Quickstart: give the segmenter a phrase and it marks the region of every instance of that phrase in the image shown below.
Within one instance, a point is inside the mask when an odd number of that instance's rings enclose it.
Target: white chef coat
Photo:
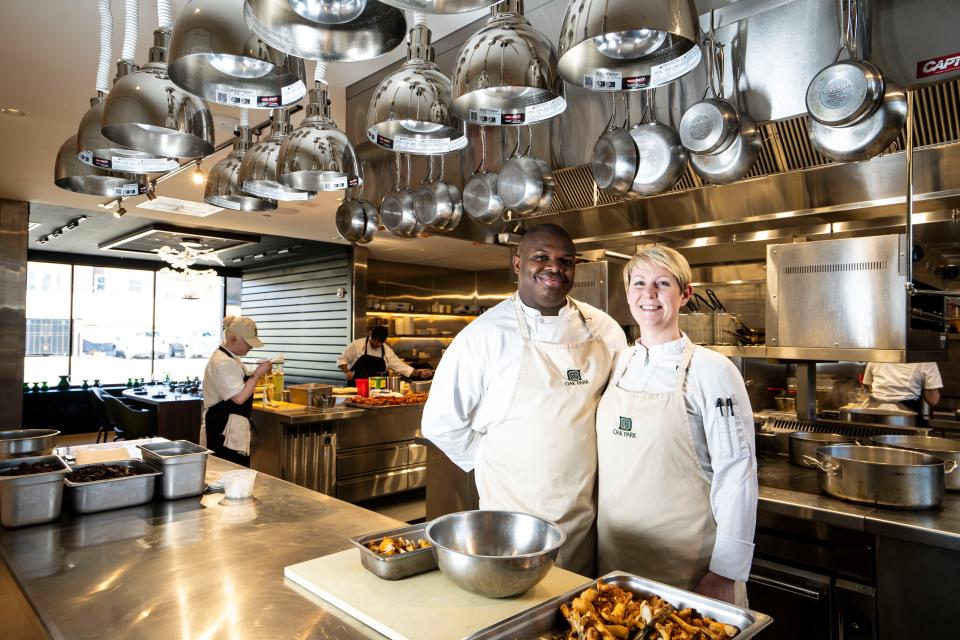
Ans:
[[[518,380],[523,344],[517,321],[513,295],[484,313],[458,334],[447,349],[434,375],[429,398],[424,408],[421,426],[422,434],[434,443],[455,463],[467,472],[474,468],[477,449],[481,436],[489,426],[502,420]],[[546,316],[521,302],[521,308],[532,340],[558,344],[582,343],[592,336],[575,306],[569,300],[556,316]],[[615,320],[605,313],[583,302],[578,302],[585,314],[590,315],[596,335],[608,348],[612,358],[627,346],[625,334]]]
[[[753,555],[758,495],[757,467],[754,446],[752,409],[740,372],[726,357],[708,349],[698,348],[694,352],[684,389],[691,439],[702,470],[711,483],[710,501],[717,528],[710,569],[714,573],[733,580],[745,581],[748,577]],[[679,364],[689,339],[684,335],[680,339],[647,349],[638,342],[633,348],[632,358],[627,351],[620,358],[629,360],[621,379],[609,381],[628,391],[667,392],[674,388]],[[733,400],[736,429],[740,432],[730,437],[716,407],[717,398]]]
[[[200,446],[207,446],[208,433],[206,433],[205,416],[208,408],[224,400],[228,400],[242,391],[244,386],[244,377],[250,374],[244,363],[234,354],[229,355],[218,348],[212,355],[205,368],[202,385],[203,395],[203,407],[200,440]],[[243,452],[249,452],[249,431],[250,423],[248,419],[236,414],[231,414],[224,429],[229,435],[228,448]]]
[[[871,387],[871,395],[875,400],[885,403],[893,403],[919,399],[925,389],[938,389],[944,386],[936,363],[930,362],[922,363],[868,363],[864,372],[863,383]]]
[[[350,368],[363,355],[370,355],[376,357],[383,357],[388,368],[403,376],[410,377],[415,370],[397,356],[390,346],[385,343],[382,346],[383,350],[370,346],[367,338],[361,338],[351,342],[337,360],[338,367],[345,364]]]

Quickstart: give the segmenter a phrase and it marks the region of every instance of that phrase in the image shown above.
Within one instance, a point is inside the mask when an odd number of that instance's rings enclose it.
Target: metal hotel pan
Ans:
[[[52,449],[56,444],[60,431],[51,429],[20,429],[18,430],[0,431],[0,459],[4,458],[28,455],[38,455],[42,452]]]
[[[154,495],[156,479],[162,473],[141,460],[123,460],[93,465],[80,465],[73,468],[75,470],[102,464],[130,467],[136,471],[137,475],[126,477],[87,482],[74,482],[64,478],[67,496],[75,513],[90,513],[138,505],[151,501]]]
[[[804,460],[816,466],[818,470],[818,483],[821,490],[837,498],[861,504],[912,510],[936,508],[942,503],[945,491],[945,474],[955,472],[957,463],[914,451],[882,447],[850,445],[833,445],[817,448],[816,459],[805,455]]]
[[[371,533],[349,539],[360,550],[362,566],[378,577],[385,580],[397,580],[437,569],[438,565],[433,549],[429,547],[393,556],[383,556],[368,549],[366,545],[371,542],[380,540],[386,537],[402,537],[415,540],[426,539],[425,530],[428,523],[421,523],[415,525]]]
[[[740,628],[740,633],[735,637],[739,640],[746,640],[755,636],[773,621],[771,617],[762,613],[742,608],[664,584],[623,572],[616,571],[603,576],[603,581],[634,593],[635,600],[655,595],[664,599],[677,609],[692,607],[700,614]],[[591,581],[543,603],[488,627],[468,637],[467,640],[499,640],[532,639],[564,632],[570,628],[560,612],[560,605],[571,601],[587,588],[595,585],[596,581]]]
[[[960,462],[960,440],[937,437],[887,434],[870,437],[871,442],[876,445],[901,449],[916,451],[947,460]],[[950,491],[960,491],[960,470],[945,475],[945,488]]]

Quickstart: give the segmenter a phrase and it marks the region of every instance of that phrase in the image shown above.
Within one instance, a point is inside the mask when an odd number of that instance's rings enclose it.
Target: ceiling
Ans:
[[[225,210],[203,218],[136,208],[145,198],[125,200],[126,216],[118,220],[99,207],[106,199],[67,192],[56,187],[51,179],[58,148],[75,130],[94,93],[99,33],[96,1],[50,0],[41,4],[24,0],[5,0],[0,8],[0,106],[20,108],[26,117],[0,116],[0,133],[4,152],[0,158],[0,198],[31,202],[31,220],[42,224],[31,232],[31,249],[95,254],[98,243],[148,225],[154,221],[180,226],[226,230],[331,243],[342,243],[334,224],[334,212],[342,193],[322,194],[309,203],[281,203],[281,207],[269,213],[246,213]],[[398,239],[381,230],[367,249],[377,259],[474,270],[502,267],[509,256],[506,248],[440,237]],[[335,120],[344,122],[345,87],[405,57],[404,46],[370,62],[329,65],[328,76]],[[192,183],[188,170],[157,187],[160,195],[201,202],[203,188]],[[436,40],[486,15],[486,10],[450,16],[429,16],[428,23]],[[145,0],[140,6],[137,60],[144,60],[156,25],[155,1]],[[238,110],[212,104],[218,142],[230,139],[238,122]],[[39,247],[34,240],[83,212],[92,218],[70,233]],[[113,58],[119,57],[123,32],[123,0],[113,0]],[[251,124],[267,119],[267,111],[251,112]],[[227,153],[225,149],[202,164],[208,168]],[[174,16],[188,0],[172,0]],[[312,78],[314,64],[307,62],[307,74]],[[295,125],[303,116],[302,112],[294,117]]]

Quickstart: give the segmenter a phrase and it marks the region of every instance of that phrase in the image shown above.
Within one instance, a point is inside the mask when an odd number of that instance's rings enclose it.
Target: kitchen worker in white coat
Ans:
[[[263,343],[258,337],[256,324],[251,318],[242,316],[228,316],[223,319],[224,341],[211,356],[205,368],[203,379],[203,422],[201,426],[201,444],[207,443],[217,456],[245,466],[249,466],[251,431],[250,417],[252,412],[252,399],[256,385],[263,376],[271,371],[272,365],[269,360],[262,360],[251,374],[239,359],[252,349],[262,347]]]
[[[893,409],[921,413],[921,399],[933,407],[939,402],[943,383],[937,364],[932,362],[921,363],[867,363],[862,382],[870,387],[870,397],[861,405],[868,408]]]
[[[558,556],[558,565],[585,575],[594,575],[595,536],[594,532],[596,457],[594,422],[596,406],[606,384],[614,354],[627,347],[624,332],[615,320],[596,308],[568,297],[575,275],[575,248],[567,232],[554,225],[539,225],[524,233],[512,264],[518,277],[518,293],[493,307],[459,333],[445,353],[437,369],[422,419],[421,432],[467,472],[474,468],[481,509],[523,511],[558,523],[567,536]]]
[[[746,582],[752,561],[758,492],[752,411],[741,374],[725,356],[693,344],[678,328],[678,313],[692,295],[690,266],[680,253],[665,247],[651,246],[641,249],[626,265],[624,275],[628,304],[641,332],[638,343],[619,354],[597,412],[598,480],[598,568],[601,575],[612,570],[623,570],[733,603],[746,605]]]

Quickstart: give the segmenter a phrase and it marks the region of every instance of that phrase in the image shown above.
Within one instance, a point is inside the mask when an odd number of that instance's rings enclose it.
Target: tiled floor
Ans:
[[[359,502],[358,506],[411,524],[423,522],[426,514],[425,499],[425,488]],[[85,434],[63,435],[58,438],[59,446],[72,446],[95,443],[97,435],[95,432]]]

